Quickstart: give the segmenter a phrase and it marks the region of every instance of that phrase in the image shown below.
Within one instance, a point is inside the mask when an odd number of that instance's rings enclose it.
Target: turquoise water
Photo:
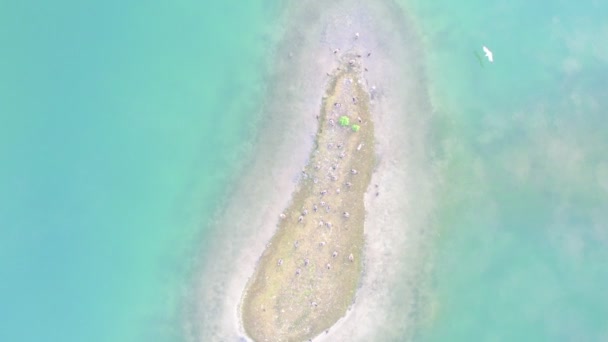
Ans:
[[[181,332],[179,313],[180,292],[189,276],[194,250],[205,244],[206,220],[213,212],[244,157],[255,130],[255,117],[260,103],[261,81],[269,41],[266,23],[275,9],[261,3],[180,1],[152,3],[129,1],[63,1],[48,3],[25,1],[0,3],[2,57],[0,61],[0,323],[0,341],[175,341]]]
[[[604,119],[607,104],[608,47],[602,43],[608,36],[604,13],[608,11],[607,3],[594,1],[539,3],[516,1],[419,2],[409,1],[427,46],[430,89],[436,116],[435,154],[443,177],[436,220],[440,235],[436,244],[433,280],[434,299],[430,306],[431,317],[419,331],[419,339],[430,341],[598,341],[608,339],[608,296],[604,290],[608,280],[608,270],[603,266],[608,260],[608,195],[605,147],[608,140],[608,126]],[[479,64],[472,51],[480,51],[483,44],[494,51],[495,64]]]
[[[180,341],[182,290],[191,277],[199,250],[213,243],[208,223],[251,153],[265,88],[267,60],[274,46],[279,6],[273,1],[206,3],[185,0],[163,3],[59,1],[48,5],[25,1],[0,4],[2,54],[0,68],[0,341]],[[608,161],[604,154],[608,133],[603,117],[607,103],[608,27],[605,21],[608,5],[597,1],[533,4],[525,1],[461,2],[400,1],[414,19],[427,50],[425,65],[433,107],[432,167],[438,168],[438,207],[433,216],[438,235],[432,259],[431,295],[415,339],[426,341],[591,341],[608,339],[608,296],[604,290],[608,280]],[[495,63],[480,65],[474,53],[484,44],[494,51]]]

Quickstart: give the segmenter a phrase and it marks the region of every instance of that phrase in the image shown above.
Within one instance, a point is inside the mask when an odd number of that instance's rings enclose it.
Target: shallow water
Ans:
[[[182,338],[182,292],[189,280],[195,252],[207,248],[208,222],[244,159],[249,155],[264,86],[261,77],[274,34],[265,23],[276,15],[271,5],[256,3],[176,1],[169,4],[145,4],[126,1],[84,2],[62,0],[47,4],[29,1],[0,3],[2,55],[0,89],[0,304],[0,341],[174,341]]]
[[[410,285],[404,292],[409,294],[398,301],[390,287],[380,284],[394,284],[400,274],[413,283],[422,281],[424,270],[410,265],[421,265],[427,253],[424,249],[428,233],[423,223],[427,221],[430,205],[430,178],[424,169],[428,164],[424,151],[428,119],[416,116],[428,103],[425,96],[426,88],[416,86],[424,77],[413,67],[418,65],[411,48],[416,46],[415,37],[406,30],[393,33],[394,25],[401,25],[402,14],[389,2],[380,2],[372,6],[362,2],[337,1],[330,6],[308,1],[286,8],[285,17],[291,19],[286,26],[286,35],[276,52],[277,63],[265,105],[268,120],[263,121],[261,131],[274,134],[262,134],[257,142],[256,158],[252,162],[224,211],[217,215],[217,243],[212,262],[203,262],[199,284],[193,291],[200,298],[193,306],[193,321],[189,325],[192,340],[229,339],[238,337],[238,324],[234,309],[238,304],[243,287],[267,241],[274,231],[279,213],[286,207],[297,180],[299,171],[306,161],[316,127],[314,116],[318,111],[327,78],[324,73],[338,66],[332,51],[336,48],[346,51],[356,44],[374,53],[365,63],[369,70],[367,77],[370,85],[377,85],[376,95],[379,162],[375,177],[384,196],[370,202],[369,246],[365,249],[367,270],[362,282],[362,300],[357,302],[353,315],[341,324],[346,328],[333,330],[328,339],[364,338],[378,334],[378,330],[393,334],[412,334],[412,322],[394,332],[383,331],[389,322],[393,327],[404,321],[392,311],[400,302],[407,306],[405,312],[412,315],[421,298]],[[407,192],[416,192],[416,202],[407,199],[395,201]],[[409,267],[391,269],[390,265],[401,258]],[[401,141],[405,147],[401,149],[389,148],[392,141]],[[402,60],[411,60],[405,67],[397,67]],[[357,42],[352,38],[358,30],[362,34]],[[300,29],[305,21],[307,30]],[[305,117],[299,113],[311,113]],[[209,287],[209,283],[221,285]]]
[[[536,3],[521,1],[375,1],[293,2],[198,2],[182,0],[163,5],[105,1],[102,5],[60,0],[49,6],[27,2],[0,4],[2,53],[0,99],[0,340],[120,341],[237,339],[239,335],[237,308],[241,290],[291,193],[310,149],[326,71],[335,66],[331,52],[335,45],[347,50],[352,32],[361,31],[361,43],[373,50],[367,79],[378,87],[377,122],[380,162],[373,183],[379,184],[381,196],[368,200],[367,268],[355,308],[327,336],[327,340],[423,341],[514,340],[556,341],[607,340],[608,297],[602,289],[608,281],[608,228],[607,221],[608,162],[604,155],[608,132],[603,116],[607,104],[608,27],[604,19],[608,6],[599,1]],[[484,44],[494,51],[495,63],[480,65],[475,54]]]
[[[608,139],[605,122],[601,119],[607,104],[605,76],[607,72],[608,50],[600,42],[608,37],[608,29],[602,15],[607,8],[604,3],[587,1],[571,4],[564,2],[540,5],[522,1],[496,1],[489,4],[475,1],[464,3],[408,1],[427,47],[430,89],[437,122],[437,133],[433,142],[435,158],[442,164],[440,196],[436,217],[440,235],[436,243],[433,264],[431,314],[416,339],[429,341],[510,340],[554,341],[577,340],[603,340],[607,339],[606,320],[608,298],[602,289],[608,280],[608,271],[600,265],[607,261],[608,227],[606,181],[606,160],[603,151]],[[495,64],[479,65],[472,51],[486,45],[494,51]]]

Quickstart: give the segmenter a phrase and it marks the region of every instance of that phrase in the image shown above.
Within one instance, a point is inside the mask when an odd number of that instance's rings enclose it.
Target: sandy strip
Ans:
[[[330,4],[316,1],[301,1],[286,8],[285,18],[289,18],[284,39],[276,51],[276,61],[264,110],[266,120],[261,123],[261,134],[256,142],[255,156],[214,224],[217,233],[211,255],[201,255],[201,270],[189,295],[186,311],[185,332],[190,341],[232,341],[245,338],[241,330],[237,311],[242,292],[266,244],[275,232],[278,216],[288,205],[312,146],[317,123],[315,116],[319,112],[329,73],[338,66],[339,59],[332,53],[336,49],[346,52],[356,47],[371,53],[365,63],[368,70],[366,78],[373,91],[373,107],[379,163],[370,183],[379,186],[366,196],[366,237],[364,274],[355,305],[348,315],[318,340],[389,340],[399,337],[403,340],[413,336],[413,327],[427,315],[428,309],[423,290],[430,265],[426,251],[433,232],[429,230],[434,178],[426,147],[431,118],[420,60],[420,44],[399,8],[390,1],[376,1],[373,5],[362,1],[334,1]],[[352,40],[354,32],[360,32],[360,39]]]
[[[244,326],[248,335],[257,340],[289,341],[309,339],[331,327],[353,303],[361,274],[365,216],[364,195],[368,187],[375,163],[373,123],[369,109],[369,95],[361,76],[363,66],[361,54],[343,56],[344,62],[330,84],[319,118],[320,125],[315,145],[308,164],[303,172],[303,178],[293,196],[292,205],[284,211],[278,224],[278,230],[266,248],[247,287],[241,308]]]

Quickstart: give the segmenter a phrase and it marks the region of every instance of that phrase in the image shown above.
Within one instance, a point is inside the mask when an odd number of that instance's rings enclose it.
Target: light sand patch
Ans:
[[[329,340],[379,341],[411,338],[413,328],[424,309],[424,293],[420,290],[429,266],[427,252],[432,233],[429,228],[433,184],[437,181],[429,164],[426,144],[428,140],[430,113],[420,58],[421,50],[414,31],[405,25],[402,10],[391,1],[337,1],[329,3],[313,1],[294,2],[287,6],[285,37],[276,52],[272,77],[264,110],[266,119],[260,123],[261,133],[256,143],[255,155],[213,225],[217,234],[214,240],[216,247],[209,254],[201,255],[202,264],[199,278],[188,299],[186,333],[191,341],[231,341],[244,338],[237,315],[237,307],[248,278],[253,272],[257,260],[276,230],[279,214],[291,204],[290,198],[301,177],[301,168],[305,165],[312,149],[321,105],[320,100],[330,78],[326,75],[338,67],[341,60],[333,51],[339,49],[341,55],[363,50],[365,73],[372,99],[378,163],[365,199],[366,215],[365,228],[366,242],[363,253],[364,271],[356,301],[346,317],[319,338]],[[360,38],[353,39],[357,31]]]
[[[354,300],[354,295],[360,278],[365,212],[363,197],[370,180],[374,164],[374,150],[373,127],[369,110],[369,95],[361,75],[362,69],[360,62],[362,58],[355,55],[344,55],[345,61],[332,82],[319,116],[320,124],[314,149],[303,173],[303,178],[290,206],[282,214],[277,232],[268,244],[245,291],[242,307],[243,322],[246,332],[257,341],[290,341],[310,339],[332,326],[343,315]]]

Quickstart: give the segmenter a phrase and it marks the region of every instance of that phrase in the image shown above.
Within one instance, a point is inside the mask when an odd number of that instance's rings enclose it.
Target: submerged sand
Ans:
[[[364,196],[369,184],[374,164],[374,146],[373,125],[369,107],[369,95],[362,74],[361,61],[364,57],[360,55],[347,55],[342,58],[346,61],[336,72],[325,97],[319,118],[319,127],[316,137],[316,145],[306,166],[302,171],[303,176],[290,206],[280,215],[277,232],[268,244],[246,289],[242,306],[243,324],[248,335],[257,341],[292,341],[309,339],[329,328],[346,313],[348,307],[352,304],[361,273],[365,215]],[[339,121],[348,117],[349,124]]]
[[[361,0],[336,0],[331,2],[303,1],[284,3],[281,19],[284,24],[269,37],[260,37],[276,55],[268,60],[267,88],[255,124],[259,132],[257,140],[242,143],[251,158],[231,188],[219,200],[219,210],[211,222],[205,222],[213,234],[204,234],[210,242],[193,261],[196,268],[195,277],[183,296],[184,335],[188,341],[246,341],[239,309],[244,288],[254,272],[261,254],[277,230],[277,216],[295,200],[292,196],[303,178],[302,170],[315,148],[315,138],[320,122],[315,117],[321,112],[321,100],[335,74],[335,70],[343,64],[342,53],[361,53],[365,58],[364,78],[376,89],[370,103],[374,118],[376,165],[364,201],[366,210],[363,255],[363,271],[355,301],[344,318],[313,340],[322,341],[412,341],[415,328],[425,316],[429,306],[424,284],[430,265],[427,255],[433,232],[430,228],[433,184],[437,183],[428,154],[429,124],[431,113],[424,77],[423,52],[419,37],[403,9],[392,0],[365,1]],[[359,39],[352,39],[356,32],[360,33]],[[332,53],[338,47],[341,54]]]

